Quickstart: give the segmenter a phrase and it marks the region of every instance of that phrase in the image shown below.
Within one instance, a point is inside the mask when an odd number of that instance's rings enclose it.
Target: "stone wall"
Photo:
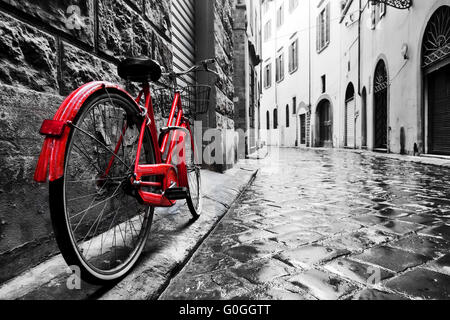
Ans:
[[[216,0],[214,8],[214,40],[215,56],[217,60],[217,71],[221,76],[216,85],[216,113],[215,126],[222,131],[224,164],[216,167],[221,171],[225,170],[231,166],[235,158],[235,154],[237,147],[237,139],[235,134],[234,113],[234,105],[233,101],[235,93],[233,78],[234,70],[233,57],[234,53],[233,44],[233,16],[234,0]]]
[[[20,273],[58,251],[54,241],[48,211],[48,187],[33,182],[32,177],[43,139],[38,133],[42,120],[53,116],[65,96],[82,84],[94,80],[105,80],[121,82],[116,73],[116,66],[119,60],[125,56],[145,54],[156,59],[169,71],[172,67],[172,55],[170,45],[170,0],[0,0],[0,201],[0,283]],[[221,10],[227,1],[219,1],[217,13],[222,22],[217,25],[217,42],[222,44],[221,65],[226,73],[232,57],[226,55],[230,41],[220,33],[230,28],[231,23],[229,10]],[[232,110],[232,85],[225,77],[220,86],[224,96],[220,110],[226,117]],[[69,5],[77,5],[73,11],[68,11]]]

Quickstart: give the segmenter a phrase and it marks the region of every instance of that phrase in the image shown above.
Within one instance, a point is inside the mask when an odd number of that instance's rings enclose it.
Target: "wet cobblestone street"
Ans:
[[[161,296],[162,299],[413,299],[450,299],[450,169],[337,150],[271,149],[268,157],[260,162],[261,168],[254,182],[211,234]]]

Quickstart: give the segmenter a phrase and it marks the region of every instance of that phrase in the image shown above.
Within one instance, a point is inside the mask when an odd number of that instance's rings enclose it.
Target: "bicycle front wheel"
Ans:
[[[195,158],[193,147],[189,143],[186,149],[186,165],[188,188],[188,194],[186,200],[189,209],[194,219],[199,218],[202,208],[202,202],[201,179],[201,174],[200,165],[196,163]]]
[[[119,94],[103,92],[87,99],[74,120],[72,130],[66,147],[64,176],[58,180],[50,183],[50,212],[57,242],[67,263],[79,267],[83,280],[94,283],[105,282],[119,279],[127,273],[137,260],[143,249],[150,230],[154,209],[143,204],[130,182],[130,177],[133,171],[142,120],[137,106]],[[150,134],[146,128],[140,163],[155,164],[155,154]]]

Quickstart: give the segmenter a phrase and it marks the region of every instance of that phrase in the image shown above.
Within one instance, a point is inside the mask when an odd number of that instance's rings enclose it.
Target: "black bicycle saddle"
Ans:
[[[138,57],[133,57],[127,58],[119,63],[118,68],[118,75],[123,79],[135,82],[142,82],[151,81],[155,82],[159,80],[162,73],[162,69],[159,63],[145,56]]]

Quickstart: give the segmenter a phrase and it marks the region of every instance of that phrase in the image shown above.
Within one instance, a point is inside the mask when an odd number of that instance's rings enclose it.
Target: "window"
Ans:
[[[279,27],[283,25],[284,23],[284,4],[282,4],[277,11],[277,27]]]
[[[297,110],[296,109],[296,97],[293,97],[292,101],[293,99],[293,114],[296,114]]]
[[[271,20],[270,20],[265,24],[264,29],[264,41],[268,41],[271,37]]]
[[[278,111],[276,107],[273,112],[273,128],[276,129],[278,128]]]
[[[290,118],[289,105],[286,105],[286,128],[289,128],[290,124]]]
[[[378,3],[374,4],[370,2],[369,3],[369,8],[371,23],[371,30],[375,29],[376,26],[386,14],[387,7],[385,3]]]
[[[322,93],[325,93],[326,91],[326,75],[322,75],[321,77],[322,89]]]
[[[293,12],[291,11],[295,10],[299,3],[299,0],[289,0],[289,12]]]
[[[270,130],[270,113],[268,110],[266,113],[266,118],[267,130]]]
[[[254,33],[254,29],[253,20],[254,22],[253,10],[250,10],[250,28],[253,35]],[[250,0],[250,8],[253,8],[253,0]]]
[[[257,40],[258,33],[258,13],[255,9],[254,14],[254,19],[255,31],[254,29],[253,33],[255,36],[255,42],[258,47],[258,38]]]
[[[267,88],[271,87],[272,71],[272,67],[271,63],[270,63],[266,65],[264,72],[264,87]]]
[[[368,12],[370,12],[370,17],[371,27],[372,31],[375,27],[376,23],[376,7],[370,0],[368,3]]]
[[[379,18],[381,19],[386,13],[386,4],[384,3],[378,3],[379,11]]]
[[[284,53],[281,53],[276,60],[276,80],[277,82],[281,82],[284,78]]]
[[[289,50],[289,72],[291,73],[295,72],[298,68],[298,39],[297,39],[290,45]]]
[[[325,49],[328,45],[330,41],[330,4],[328,3],[324,9],[321,12],[317,18],[317,33],[316,40],[317,50],[319,53]]]

